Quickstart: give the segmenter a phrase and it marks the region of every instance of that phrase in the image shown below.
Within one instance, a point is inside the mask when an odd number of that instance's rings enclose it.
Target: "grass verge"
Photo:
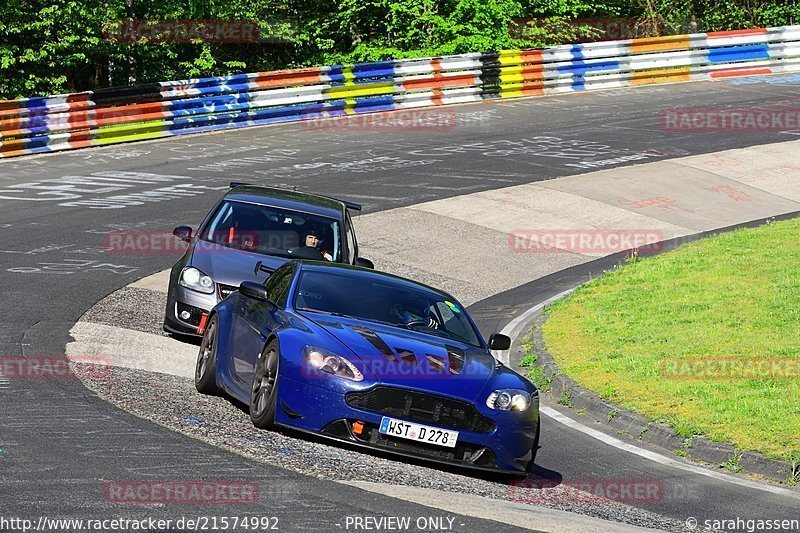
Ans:
[[[769,457],[796,461],[800,456],[800,218],[727,233],[691,243],[669,253],[646,259],[638,259],[579,288],[574,294],[550,307],[551,316],[542,328],[545,345],[564,373],[609,401],[647,416],[651,421],[669,423],[681,436],[703,435],[712,440],[730,443],[739,449],[761,452]]]

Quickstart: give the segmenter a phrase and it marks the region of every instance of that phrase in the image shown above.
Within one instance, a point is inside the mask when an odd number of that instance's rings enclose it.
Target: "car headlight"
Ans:
[[[184,287],[203,293],[210,294],[214,292],[214,283],[211,278],[199,270],[193,267],[188,267],[183,269],[179,278],[179,284]]]
[[[337,355],[323,349],[310,346],[306,346],[303,350],[303,357],[311,368],[312,371],[319,371],[354,381],[363,381],[363,374],[347,358]]]
[[[509,411],[525,411],[531,406],[531,394],[524,390],[516,389],[500,389],[491,393],[487,399],[486,403],[488,407],[496,410]]]

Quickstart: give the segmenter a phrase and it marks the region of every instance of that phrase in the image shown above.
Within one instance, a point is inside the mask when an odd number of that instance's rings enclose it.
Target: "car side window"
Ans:
[[[268,278],[264,285],[267,291],[268,298],[279,305],[281,305],[281,298],[286,292],[292,278],[293,269],[289,266],[279,269]]]
[[[352,221],[348,213],[346,220],[346,236],[349,253],[349,263],[354,264],[357,257],[358,250],[354,232],[352,226]]]

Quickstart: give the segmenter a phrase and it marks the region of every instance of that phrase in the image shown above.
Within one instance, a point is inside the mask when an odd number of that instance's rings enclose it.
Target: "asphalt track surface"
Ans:
[[[0,161],[0,281],[4,305],[0,311],[0,357],[63,354],[69,330],[86,309],[117,288],[169,266],[168,255],[111,255],[103,251],[105,232],[122,229],[162,231],[183,223],[196,224],[232,180],[286,186],[361,201],[368,212],[616,166],[794,139],[799,132],[674,132],[661,128],[661,110],[676,107],[709,108],[793,107],[800,96],[799,77],[780,76],[761,79],[649,87],[526,100],[466,105],[436,111],[452,114],[452,127],[391,131],[387,129],[317,129],[297,124],[257,128],[4,161]],[[88,391],[77,380],[32,380],[16,380],[10,389],[0,388],[0,470],[0,509],[4,515],[98,518],[122,514],[119,507],[104,502],[103,483],[107,480],[140,479],[250,479],[262,484],[262,501],[257,507],[226,507],[225,514],[280,515],[282,530],[318,528],[331,531],[347,515],[431,516],[443,513],[396,499],[254,463],[119,411]],[[690,488],[697,498],[636,505],[672,518],[798,518],[796,501],[686,474],[612,449],[567,427],[544,427],[538,464],[543,474],[575,479],[594,477],[658,479]],[[474,305],[483,327],[504,323],[519,310],[560,286],[534,283]],[[179,512],[169,508],[124,509],[125,517],[210,514],[207,509],[182,507]],[[459,517],[461,531],[512,529],[499,523]],[[125,198],[110,197],[158,190],[138,205]],[[558,282],[567,285],[585,275],[584,270]]]

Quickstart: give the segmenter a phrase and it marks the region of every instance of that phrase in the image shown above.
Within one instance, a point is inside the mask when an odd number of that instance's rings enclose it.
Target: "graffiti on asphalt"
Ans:
[[[106,171],[93,173],[87,176],[70,176],[12,185],[0,189],[0,201],[41,202],[52,202],[65,207],[86,207],[90,209],[116,209],[195,196],[211,191],[225,190],[229,187],[212,187],[196,184],[193,178],[185,176],[165,175],[139,172]],[[110,194],[123,191],[126,194]]]
[[[93,273],[103,271],[110,272],[114,274],[129,274],[139,269],[128,265],[121,265],[89,260],[66,259],[60,262],[40,262],[35,264],[35,266],[22,266],[7,268],[7,272],[30,274],[45,274],[68,275],[88,272]]]

